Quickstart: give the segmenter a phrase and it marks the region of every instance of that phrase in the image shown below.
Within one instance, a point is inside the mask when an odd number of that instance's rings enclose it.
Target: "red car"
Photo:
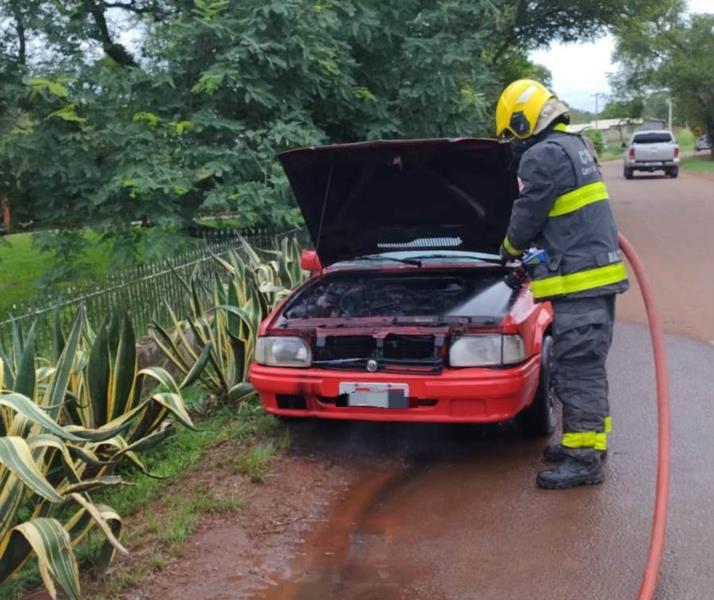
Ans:
[[[316,251],[303,252],[303,267],[312,272],[308,281],[296,290],[262,323],[250,379],[267,411],[281,416],[386,421],[486,423],[518,418],[525,431],[546,435],[554,429],[554,398],[550,388],[551,305],[534,303],[526,282],[514,290],[504,280],[514,267],[501,267],[497,254],[518,188],[509,146],[485,139],[438,139],[363,143],[306,148],[279,155],[312,238]]]

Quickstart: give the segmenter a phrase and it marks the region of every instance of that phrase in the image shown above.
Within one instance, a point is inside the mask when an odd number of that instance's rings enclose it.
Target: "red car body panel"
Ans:
[[[539,356],[533,356],[524,364],[508,369],[466,368],[445,370],[437,376],[391,374],[386,372],[374,373],[347,373],[321,369],[305,369],[300,373],[291,372],[287,369],[254,365],[251,370],[251,382],[259,391],[262,404],[267,411],[277,415],[377,421],[394,421],[474,423],[498,422],[512,418],[529,405],[538,384]],[[339,390],[339,384],[346,381],[358,381],[362,383],[396,383],[410,385],[410,407],[403,409],[391,409],[368,407],[340,407],[321,399],[337,397]],[[278,409],[276,398],[277,394],[305,396],[307,406],[305,410]]]

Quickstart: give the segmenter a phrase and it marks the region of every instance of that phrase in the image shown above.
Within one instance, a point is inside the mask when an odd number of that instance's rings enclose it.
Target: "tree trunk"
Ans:
[[[103,50],[109,56],[119,65],[127,67],[136,67],[137,63],[131,55],[122,44],[116,43],[112,40],[109,30],[104,10],[104,6],[94,0],[84,0],[84,6],[94,20],[95,26],[95,34],[93,37],[102,43]]]
[[[17,60],[20,65],[25,66],[26,64],[26,31],[24,17],[16,1],[11,6],[11,11],[15,21],[15,29],[17,36],[18,43]]]
[[[2,220],[4,227],[4,232],[7,234],[11,233],[11,222],[10,203],[7,197],[1,194],[0,195],[0,207],[2,210]]]

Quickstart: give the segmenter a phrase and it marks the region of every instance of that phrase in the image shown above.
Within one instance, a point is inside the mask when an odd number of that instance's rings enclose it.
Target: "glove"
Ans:
[[[520,257],[520,255],[514,255],[509,252],[503,243],[500,248],[499,253],[501,264],[505,264],[508,262],[514,261]]]

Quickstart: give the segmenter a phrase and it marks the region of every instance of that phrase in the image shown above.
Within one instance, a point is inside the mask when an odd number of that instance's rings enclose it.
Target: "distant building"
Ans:
[[[640,129],[652,129],[659,130],[667,128],[665,120],[661,119],[655,119],[649,118],[651,119],[644,119]]]
[[[574,133],[581,133],[587,130],[597,130],[601,132],[603,140],[606,144],[617,144],[626,143],[630,136],[637,130],[645,128],[645,124],[655,123],[656,121],[650,120],[623,118],[618,118],[614,119],[602,119],[594,120],[588,123],[574,124],[567,125],[567,131]],[[662,128],[661,123],[657,127],[651,126],[646,128]]]

